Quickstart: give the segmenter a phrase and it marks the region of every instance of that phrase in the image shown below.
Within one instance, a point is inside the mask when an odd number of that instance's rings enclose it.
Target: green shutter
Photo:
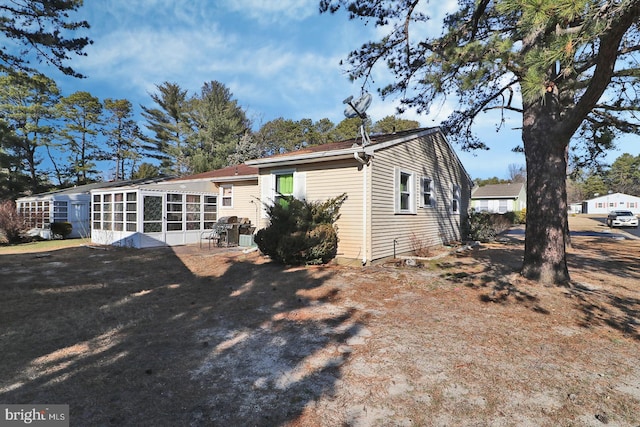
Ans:
[[[293,194],[293,174],[289,174],[285,175],[278,175],[277,178],[278,182],[277,183],[277,192],[283,195],[289,195]]]

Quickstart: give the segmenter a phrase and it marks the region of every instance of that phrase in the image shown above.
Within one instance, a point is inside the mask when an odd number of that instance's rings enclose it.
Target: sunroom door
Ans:
[[[163,225],[163,196],[151,195],[143,195],[143,232],[147,237],[164,243],[166,240],[166,231]]]

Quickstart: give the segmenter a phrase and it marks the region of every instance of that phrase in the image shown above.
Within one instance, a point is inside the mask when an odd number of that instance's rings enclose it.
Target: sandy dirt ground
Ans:
[[[568,256],[573,283],[567,287],[547,287],[525,280],[517,274],[523,251],[522,235],[516,230],[499,241],[452,253],[442,247],[442,258],[420,261],[413,268],[392,260],[363,268],[339,266],[288,268],[272,264],[257,253],[201,249],[197,246],[143,250],[78,246],[40,252],[9,253],[7,247],[0,251],[0,334],[0,403],[69,403],[72,426],[631,426],[640,426],[640,243],[584,217],[571,217],[571,229],[576,232]]]

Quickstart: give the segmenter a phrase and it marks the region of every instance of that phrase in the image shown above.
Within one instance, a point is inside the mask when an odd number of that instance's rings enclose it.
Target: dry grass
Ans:
[[[192,247],[141,250],[117,248],[98,250],[83,246],[11,255],[0,249],[0,340],[0,402],[70,404],[72,425],[155,426],[159,425],[358,426],[600,426],[605,421],[611,425],[636,427],[640,422],[640,294],[639,241],[581,236],[575,237],[568,257],[574,285],[566,288],[544,287],[525,280],[516,273],[524,248],[518,240],[482,246],[468,252],[443,258],[422,268],[373,267],[353,268],[335,266],[286,269],[269,263],[256,254],[213,252]],[[595,222],[572,217],[572,229],[603,230]]]

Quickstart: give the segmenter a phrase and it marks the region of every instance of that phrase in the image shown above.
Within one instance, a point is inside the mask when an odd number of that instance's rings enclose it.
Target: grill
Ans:
[[[225,216],[219,218],[211,230],[208,230],[202,233],[200,237],[200,246],[202,247],[202,240],[208,240],[210,249],[212,244],[216,246],[239,246],[239,234],[252,234],[255,229],[251,224],[248,218],[239,218],[236,216]]]
[[[219,237],[218,246],[237,246],[239,239],[239,225],[237,216],[226,216],[224,217],[220,217],[217,222],[214,226],[214,230],[218,230],[217,231]]]

